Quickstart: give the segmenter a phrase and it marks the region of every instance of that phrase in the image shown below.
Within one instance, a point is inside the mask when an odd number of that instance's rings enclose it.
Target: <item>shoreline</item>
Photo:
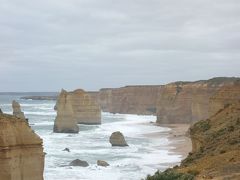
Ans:
[[[165,128],[169,128],[169,130],[167,131],[154,133],[146,134],[144,135],[147,137],[155,138],[164,137],[168,139],[169,143],[167,146],[171,148],[168,149],[170,154],[179,155],[181,156],[181,160],[185,159],[189,153],[192,149],[192,145],[191,140],[188,136],[187,138],[187,132],[190,126],[190,124],[160,124],[162,125],[156,124],[154,123],[155,126],[157,126]],[[168,169],[169,168],[173,167],[180,164],[182,162],[180,161],[180,162],[171,163],[167,163],[163,164],[166,165]],[[161,165],[163,165],[162,162]]]
[[[189,124],[167,124],[165,125],[161,125],[161,127],[166,127],[171,129],[168,134],[167,138],[168,138],[170,143],[169,145],[173,147],[170,151],[173,153],[176,153],[182,156],[182,159],[186,158],[189,152],[191,152],[192,148],[191,138],[187,137],[187,132],[190,126]]]

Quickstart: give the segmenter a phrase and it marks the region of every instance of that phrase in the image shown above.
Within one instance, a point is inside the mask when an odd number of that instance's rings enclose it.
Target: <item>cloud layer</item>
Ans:
[[[124,0],[120,1],[106,0],[44,0],[40,1],[18,0],[0,0],[0,76],[1,86],[0,91],[54,91],[64,88],[69,89],[82,88],[90,90],[96,90],[102,87],[117,87],[129,84],[162,84],[172,81],[205,79],[216,76],[240,76],[240,0],[234,0],[154,0]]]

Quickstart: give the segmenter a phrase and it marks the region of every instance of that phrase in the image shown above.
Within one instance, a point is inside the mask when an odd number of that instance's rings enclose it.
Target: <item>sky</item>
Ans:
[[[220,76],[240,77],[240,0],[234,0],[120,0],[37,0],[0,0],[0,92],[35,91],[58,91],[62,88],[69,90],[80,88],[87,90],[95,90],[108,87],[119,87],[127,85],[140,85],[163,84],[180,80],[192,81]]]

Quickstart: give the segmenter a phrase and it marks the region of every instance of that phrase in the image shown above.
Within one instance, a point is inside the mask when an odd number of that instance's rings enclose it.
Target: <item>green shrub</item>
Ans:
[[[148,175],[146,179],[144,180],[194,180],[194,177],[195,175],[187,173],[180,173],[175,171],[171,169],[169,169],[163,172],[161,172],[157,171],[153,176]]]
[[[211,125],[210,127],[209,120],[204,120],[202,121],[201,121],[197,124],[200,129],[204,132],[210,129]]]

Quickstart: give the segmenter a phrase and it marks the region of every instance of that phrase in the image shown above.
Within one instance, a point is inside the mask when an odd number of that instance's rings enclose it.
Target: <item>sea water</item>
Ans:
[[[25,115],[29,120],[29,123],[32,128],[43,140],[44,152],[46,152],[45,161],[44,180],[77,180],[81,179],[94,180],[136,180],[144,178],[149,174],[152,174],[159,169],[162,170],[166,169],[169,163],[179,163],[181,159],[180,155],[172,153],[170,143],[166,136],[159,135],[159,132],[167,132],[171,129],[153,125],[151,122],[156,120],[156,116],[145,116],[120,114],[102,113],[102,125],[79,125],[80,130],[78,134],[53,133],[53,126],[56,113],[54,110],[55,101],[39,100],[26,100],[20,99],[22,94],[0,94],[0,107],[4,113],[12,114],[11,101],[15,99],[20,103]],[[121,131],[124,135],[129,147],[112,147],[109,141],[110,134],[115,131]],[[76,159],[84,160],[89,163],[89,167],[71,167],[67,165],[72,161]],[[111,165],[107,167],[100,167],[96,165],[97,160],[105,160]],[[70,152],[62,150],[69,147]],[[157,134],[155,135],[148,135],[150,134]],[[32,94],[23,94],[30,95]]]

